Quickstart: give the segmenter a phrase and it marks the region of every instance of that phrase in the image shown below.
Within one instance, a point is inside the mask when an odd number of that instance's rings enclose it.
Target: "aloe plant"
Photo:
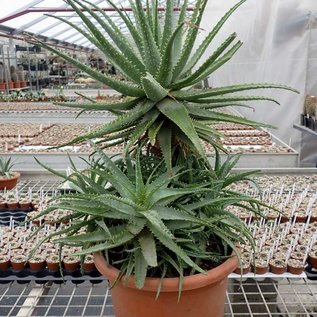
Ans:
[[[82,249],[78,256],[103,251],[109,263],[120,269],[120,277],[135,275],[136,286],[142,288],[146,276],[165,277],[180,276],[179,290],[181,290],[183,276],[203,272],[206,264],[221,262],[235,250],[237,242],[253,244],[252,237],[244,222],[229,212],[230,206],[240,206],[260,216],[263,203],[254,198],[232,190],[230,186],[234,183],[249,180],[252,172],[230,174],[239,157],[230,157],[222,164],[219,151],[223,150],[219,141],[220,134],[213,128],[213,124],[219,122],[231,122],[258,127],[261,123],[218,111],[228,106],[246,106],[244,102],[263,100],[277,102],[269,97],[245,94],[243,92],[266,88],[294,90],[284,85],[255,83],[205,89],[190,88],[207,77],[232,58],[241,45],[233,32],[198,68],[197,65],[222,26],[232,14],[245,0],[239,2],[225,14],[196,50],[193,49],[207,0],[196,0],[191,18],[187,21],[186,12],[188,1],[184,0],[176,20],[173,11],[173,0],[167,0],[163,22],[159,21],[157,0],[149,0],[144,8],[140,0],[130,1],[133,17],[120,10],[111,0],[107,0],[121,18],[130,35],[125,36],[102,9],[85,0],[64,0],[73,8],[84,23],[84,29],[61,17],[54,17],[68,24],[89,39],[125,77],[123,82],[89,67],[46,43],[40,42],[42,46],[72,63],[95,79],[106,84],[127,97],[121,102],[113,103],[88,101],[83,103],[64,103],[60,105],[91,110],[108,110],[118,115],[116,119],[97,130],[75,138],[71,143],[100,138],[96,143],[110,142],[106,145],[125,143],[124,159],[114,162],[100,148],[96,148],[100,158],[92,163],[88,170],[80,171],[72,164],[74,173],[67,177],[47,167],[48,170],[64,178],[78,193],[56,198],[38,217],[43,216],[57,209],[65,209],[73,212],[63,220],[70,220],[70,225],[60,232],[49,235],[39,243],[58,235],[64,235],[57,240],[61,245],[79,245]],[[215,164],[212,169],[208,163],[202,141],[212,144],[215,149]],[[154,148],[159,148],[160,155],[154,155]]]
[[[193,156],[188,157],[190,164],[172,168],[175,176],[171,177],[162,160],[142,154],[140,148],[135,159],[128,157],[124,160],[114,161],[98,149],[99,158],[88,171],[79,171],[73,165],[74,173],[68,176],[52,171],[74,185],[71,187],[77,189],[78,193],[56,197],[45,210],[35,218],[41,217],[55,210],[64,210],[71,211],[71,216],[65,217],[72,220],[66,228],[45,237],[39,244],[55,236],[64,236],[54,240],[62,245],[75,245],[83,249],[75,254],[83,256],[100,251],[104,251],[109,263],[121,269],[119,280],[124,273],[127,279],[134,273],[137,288],[143,288],[146,276],[165,277],[180,276],[180,291],[182,286],[182,276],[204,271],[203,264],[206,260],[218,263],[229,257],[237,242],[253,244],[252,236],[246,227],[245,223],[228,211],[231,205],[242,205],[259,215],[261,203],[254,198],[228,189],[231,184],[249,179],[250,172],[228,176],[237,159],[231,158],[222,164],[217,153],[216,173],[211,173],[205,162]],[[211,241],[216,242],[216,246],[210,247]],[[56,219],[57,223],[66,219]],[[190,165],[191,169],[184,169]]]
[[[10,156],[9,158],[4,157],[0,157],[0,177],[7,178],[9,178],[15,173],[11,171],[14,165],[15,165]]]
[[[122,74],[126,80],[122,81],[93,69],[44,42],[39,42],[42,46],[72,63],[95,79],[107,85],[128,97],[124,102],[116,103],[62,103],[63,106],[81,108],[85,110],[108,110],[119,114],[115,120],[94,131],[76,138],[69,143],[74,143],[99,138],[117,144],[129,141],[125,144],[126,152],[141,139],[160,148],[167,164],[171,168],[172,156],[189,149],[206,158],[202,140],[221,150],[218,133],[212,126],[213,122],[233,122],[257,127],[263,124],[233,115],[216,111],[229,106],[246,106],[244,102],[264,100],[279,103],[270,97],[239,93],[270,88],[294,90],[284,85],[265,83],[254,83],[202,89],[190,88],[213,73],[232,58],[242,44],[236,37],[236,33],[232,33],[199,67],[196,66],[225,22],[246,0],[242,0],[229,10],[206,36],[199,47],[195,50],[195,42],[204,11],[208,0],[196,0],[190,20],[186,16],[188,1],[184,0],[177,18],[173,13],[174,0],[167,0],[162,24],[158,16],[158,0],[147,1],[144,8],[141,0],[131,1],[132,17],[119,9],[111,0],[106,0],[120,17],[129,34],[125,35],[102,9],[86,0],[65,0],[79,16],[84,24],[84,29],[62,17],[51,16],[71,26],[93,43]],[[176,145],[176,152],[172,155],[172,150]]]

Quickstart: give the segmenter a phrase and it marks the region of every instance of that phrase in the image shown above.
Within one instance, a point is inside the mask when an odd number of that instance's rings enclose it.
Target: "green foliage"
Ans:
[[[230,172],[237,160],[232,157],[222,164],[218,155],[215,170],[211,171],[204,161],[193,156],[187,157],[185,162],[172,169],[173,177],[167,170],[162,159],[142,154],[139,148],[135,159],[129,156],[124,159],[113,160],[97,148],[98,159],[93,159],[89,169],[80,172],[72,163],[74,173],[69,176],[59,175],[72,184],[72,188],[77,190],[77,194],[69,194],[57,197],[51,201],[49,206],[34,219],[44,216],[54,210],[71,210],[70,225],[60,232],[64,235],[54,240],[62,246],[73,245],[83,248],[74,255],[85,255],[94,252],[105,252],[111,264],[121,269],[122,274],[135,275],[137,288],[143,287],[146,276],[167,277],[188,275],[197,272],[204,272],[204,262],[210,260],[219,263],[229,256],[237,242],[253,244],[252,237],[245,224],[238,218],[228,211],[230,206],[245,204],[258,215],[261,203],[254,198],[228,189],[231,184],[248,179],[250,173],[235,174],[229,177]],[[43,239],[48,239],[60,234],[53,233]],[[64,219],[56,219],[57,224]]]
[[[126,35],[113,23],[106,13],[87,0],[66,0],[82,20],[85,28],[80,28],[63,18],[56,17],[77,30],[105,54],[108,60],[119,69],[127,80],[121,81],[92,69],[46,43],[38,41],[44,47],[72,63],[98,81],[103,82],[124,95],[139,98],[127,103],[98,105],[90,103],[75,104],[83,109],[101,110],[106,109],[118,115],[118,119],[91,133],[78,137],[68,144],[98,138],[107,138],[107,135],[122,131],[128,131],[125,138],[118,137],[113,144],[122,143],[131,138],[135,141],[134,144],[129,143],[129,147],[137,145],[136,136],[144,141],[161,147],[167,166],[171,166],[171,148],[177,146],[174,150],[174,156],[185,151],[195,153],[206,158],[203,151],[201,141],[207,142],[221,150],[220,142],[215,136],[216,132],[210,125],[211,121],[235,122],[260,127],[263,124],[242,119],[229,114],[225,115],[215,113],[209,105],[215,103],[224,107],[241,106],[240,101],[276,101],[265,96],[235,95],[234,93],[264,88],[272,88],[296,91],[287,86],[275,84],[245,84],[205,89],[188,89],[213,73],[232,58],[242,44],[236,37],[235,33],[231,34],[200,66],[195,68],[223,25],[229,18],[246,0],[242,0],[228,11],[205,37],[197,49],[195,43],[200,29],[200,25],[208,0],[197,0],[191,17],[187,21],[186,16],[187,1],[184,1],[177,20],[173,12],[174,0],[167,0],[163,22],[159,21],[157,9],[158,0],[147,0],[145,8],[140,0],[130,2],[133,18],[118,8],[111,0],[107,1],[118,14],[130,34]],[[147,104],[148,101],[154,102],[150,108],[136,116],[134,105]],[[157,140],[169,130],[171,140],[162,144]],[[137,134],[133,130],[143,125],[143,129],[139,128]],[[68,102],[65,106],[75,107]],[[183,109],[179,113],[176,108]],[[186,124],[182,122],[186,116]],[[144,125],[148,120],[152,123]],[[155,116],[152,121],[150,115]],[[166,148],[169,143],[170,149]]]
[[[5,158],[7,157],[0,157],[0,177],[9,178],[14,174],[11,170],[12,170],[13,166],[15,165],[11,157]]]
[[[141,0],[130,1],[133,18],[121,10],[110,0],[106,0],[120,16],[129,33],[127,37],[102,10],[85,0],[65,0],[77,13],[85,26],[81,29],[62,18],[58,18],[76,29],[90,40],[125,76],[125,80],[121,81],[91,68],[44,42],[38,42],[44,47],[72,63],[95,79],[106,84],[128,98],[118,103],[96,103],[90,100],[81,104],[66,103],[61,105],[72,107],[80,107],[84,110],[109,110],[118,117],[97,130],[75,138],[69,144],[99,138],[98,143],[112,141],[102,147],[125,143],[123,159],[111,160],[101,149],[96,149],[100,159],[91,163],[90,169],[79,171],[73,166],[74,173],[67,177],[48,168],[52,172],[65,178],[78,193],[57,197],[38,217],[59,209],[71,211],[69,226],[60,233],[64,235],[56,240],[62,245],[77,245],[83,249],[77,255],[84,255],[94,252],[103,252],[110,263],[121,270],[119,278],[125,275],[125,282],[134,273],[137,288],[143,287],[146,276],[165,278],[179,276],[179,291],[181,291],[183,276],[205,271],[205,267],[223,262],[235,249],[238,242],[253,245],[253,238],[246,225],[229,211],[231,206],[240,206],[260,216],[262,203],[254,198],[232,190],[230,186],[235,183],[250,180],[251,172],[232,174],[232,170],[239,157],[230,157],[222,164],[219,153],[223,148],[218,139],[222,136],[213,128],[213,124],[219,122],[232,122],[256,127],[264,125],[220,110],[231,106],[250,107],[244,103],[262,101],[279,102],[269,97],[243,93],[266,88],[296,91],[288,86],[268,83],[254,83],[195,90],[192,86],[209,76],[231,59],[242,44],[233,33],[202,62],[202,57],[225,22],[245,0],[241,1],[228,11],[205,38],[197,49],[195,44],[206,5],[209,0],[196,0],[190,19],[185,18],[188,1],[184,1],[177,20],[173,12],[174,0],[167,0],[163,21],[158,21],[158,0],[147,0],[144,8]],[[209,164],[202,141],[210,143],[216,150],[216,161],[213,169]],[[57,234],[52,234],[39,242],[41,243]],[[158,288],[158,294],[162,284]]]

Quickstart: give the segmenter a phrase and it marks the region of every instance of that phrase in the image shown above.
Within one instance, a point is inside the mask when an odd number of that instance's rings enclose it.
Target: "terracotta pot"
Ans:
[[[25,81],[21,81],[20,84],[21,84],[21,88],[23,88],[27,86],[27,82]]]
[[[307,216],[305,215],[297,215],[296,219],[296,223],[305,223],[307,219]]]
[[[293,267],[288,265],[287,267],[287,271],[292,274],[297,275],[299,275],[303,273],[304,269],[304,267]]]
[[[60,270],[60,266],[58,258],[57,258],[53,255],[46,257],[46,262],[47,266],[50,271],[55,272]]]
[[[283,215],[283,213],[280,218],[280,220],[281,218],[280,223],[284,223],[289,221],[289,217],[287,215]]]
[[[276,260],[271,260],[269,265],[270,271],[274,274],[282,274],[286,272],[287,267],[285,263],[283,262],[283,264],[277,265],[278,264],[274,261]],[[279,263],[283,261],[281,261],[277,262]]]
[[[260,275],[264,274],[268,272],[269,267],[258,267],[260,266],[256,267],[252,266],[252,272],[256,273],[254,274],[258,274]]]
[[[95,270],[95,268],[96,268],[94,263],[83,263],[83,269],[85,272],[89,272],[93,270]]]
[[[292,274],[299,275],[304,271],[304,264],[303,266],[302,261],[296,260],[289,260],[287,267],[287,271]]]
[[[27,258],[25,256],[21,256],[19,257],[15,257],[11,258],[11,265],[14,270],[19,271],[24,269],[26,264],[26,262],[25,262]]]
[[[0,84],[0,90],[5,90],[5,84],[6,83],[2,82]]]
[[[42,261],[33,262],[30,258],[29,263],[30,269],[33,271],[39,271],[45,268],[46,267],[46,263],[45,260],[40,260]]]
[[[10,209],[17,209],[18,207],[18,202],[16,201],[7,201],[7,208]]]
[[[1,256],[0,259],[0,270],[7,270],[9,268],[10,264],[9,257],[5,255],[3,256]]]
[[[241,274],[243,275],[249,273],[251,270],[251,266],[247,266],[249,267],[242,267],[244,268],[238,267],[234,270],[234,273],[241,275]]]
[[[26,209],[30,208],[30,202],[19,202],[19,208],[22,209]]]
[[[19,80],[18,82],[14,82],[14,88],[21,88],[21,83]]]
[[[75,259],[71,261],[70,261],[66,259],[68,257],[64,257],[63,262],[63,263],[65,270],[70,271],[74,271],[78,269],[80,264],[80,260],[76,261],[78,260]]]
[[[15,175],[13,177],[6,179],[0,179],[0,190],[2,190],[6,188],[8,190],[13,189],[16,185],[20,176],[20,173],[16,172],[15,171]]]
[[[314,269],[317,269],[317,256],[315,256],[309,255],[308,260],[311,265]]]
[[[178,290],[179,278],[167,278],[163,280],[161,291],[158,300],[155,300],[156,293],[160,280],[159,278],[147,278],[143,289],[136,289],[133,277],[129,278],[127,285],[123,287],[123,282],[119,283],[111,290],[115,313],[115,317],[174,317],[178,316],[185,317],[222,317],[224,313],[224,306],[227,283],[227,275],[234,271],[238,263],[237,257],[232,257],[221,265],[207,272],[207,275],[201,274],[184,277],[182,292],[180,301],[178,303]],[[114,282],[119,273],[117,269],[108,265],[102,254],[99,253],[94,255],[95,264],[100,273],[109,279],[110,285]]]
[[[14,84],[13,81],[9,81],[8,84],[8,89],[13,89],[14,88]]]
[[[49,262],[47,262],[47,266],[50,271],[54,272],[59,271],[60,268],[59,263]]]

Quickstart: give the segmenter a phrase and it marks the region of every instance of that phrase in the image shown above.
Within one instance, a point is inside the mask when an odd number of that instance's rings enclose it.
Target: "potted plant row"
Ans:
[[[56,209],[72,210],[70,226],[63,233],[64,237],[56,239],[62,249],[66,245],[81,246],[82,250],[73,254],[79,256],[94,253],[96,268],[109,279],[116,317],[180,316],[189,317],[223,316],[227,277],[237,266],[237,243],[249,241],[250,245],[254,246],[253,238],[245,223],[228,211],[229,206],[240,204],[260,215],[263,203],[255,198],[242,193],[228,190],[230,184],[248,179],[251,173],[230,174],[239,157],[230,158],[224,162],[220,162],[219,152],[224,150],[220,142],[221,134],[213,128],[212,123],[231,122],[257,127],[263,124],[216,110],[242,102],[262,100],[275,101],[268,97],[233,93],[268,88],[294,90],[284,85],[255,83],[204,89],[191,88],[231,59],[242,44],[233,32],[208,58],[201,60],[204,54],[223,25],[231,15],[245,0],[238,2],[205,37],[200,46],[194,51],[195,43],[208,0],[196,0],[189,22],[186,15],[188,1],[184,1],[178,15],[174,15],[174,1],[167,0],[161,22],[157,0],[148,1],[144,7],[142,0],[130,1],[133,18],[129,17],[110,0],[106,0],[120,17],[130,34],[126,36],[101,8],[85,0],[65,0],[85,24],[86,30],[62,17],[56,17],[88,38],[125,77],[125,81],[103,74],[44,42],[34,39],[38,44],[76,66],[91,77],[128,97],[125,101],[114,103],[102,102],[60,103],[64,106],[79,107],[85,110],[106,110],[115,114],[118,118],[96,130],[75,138],[62,146],[96,139],[110,147],[121,143],[125,145],[121,158],[112,160],[97,145],[95,149],[97,154],[89,169],[81,172],[74,167],[75,173],[67,177],[48,168],[70,182],[77,193],[57,197],[38,217],[45,215]],[[211,166],[201,141],[209,142],[215,149],[216,164]],[[53,237],[53,232],[40,242]],[[82,227],[86,228],[85,233],[78,233]]]

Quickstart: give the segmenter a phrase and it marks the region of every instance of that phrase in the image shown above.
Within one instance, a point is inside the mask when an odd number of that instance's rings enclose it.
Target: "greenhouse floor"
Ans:
[[[64,284],[56,284],[48,283],[43,285],[34,283],[20,284],[16,282],[0,285],[0,317],[13,316],[25,317],[32,316],[51,316],[60,317],[64,316],[69,317],[77,316],[114,317],[111,297],[111,293],[108,289],[105,281],[99,284],[92,284],[87,281],[80,284],[73,284],[71,281]],[[257,281],[250,279],[241,283],[233,279],[229,279],[226,304],[225,309],[225,316],[274,316],[282,317],[291,316],[295,317],[313,316],[317,316],[317,287],[316,282],[305,279],[284,279],[278,280],[266,279],[263,281]]]

